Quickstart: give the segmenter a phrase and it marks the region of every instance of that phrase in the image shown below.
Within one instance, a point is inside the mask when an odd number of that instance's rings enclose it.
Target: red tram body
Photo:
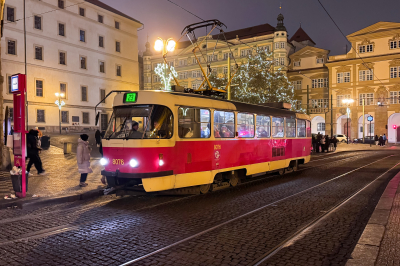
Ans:
[[[114,112],[102,143],[104,156],[101,163],[106,167],[102,172],[110,184],[122,184],[130,181],[135,184],[142,184],[146,192],[158,191],[197,186],[208,189],[210,184],[225,180],[231,180],[240,174],[249,176],[265,172],[297,167],[298,164],[304,164],[310,161],[311,134],[309,116],[283,109],[234,102],[190,94],[154,91],[140,91],[116,95],[114,102]]]

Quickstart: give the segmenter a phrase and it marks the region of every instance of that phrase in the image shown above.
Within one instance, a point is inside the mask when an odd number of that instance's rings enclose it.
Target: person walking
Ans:
[[[98,129],[95,133],[95,138],[96,144],[99,149],[99,151],[102,157],[103,157],[102,142],[101,143],[102,135],[101,133]]]
[[[87,176],[88,174],[93,172],[91,168],[90,167],[90,149],[88,140],[89,136],[86,134],[82,134],[78,140],[77,152],[77,156],[78,170],[81,175],[80,182],[79,186],[84,187],[85,187],[89,184],[86,183]]]
[[[313,153],[316,153],[317,141],[316,137],[313,133],[312,137],[312,141]]]
[[[323,153],[325,149],[325,137],[321,135],[320,141],[321,151]]]
[[[337,147],[337,143],[338,141],[336,137],[334,136],[333,135],[331,142],[332,140],[332,142],[334,146],[334,151],[335,151]]]
[[[321,134],[320,133],[319,131],[317,135],[316,146],[316,152],[319,153],[320,151],[321,143],[321,139],[323,138]]]
[[[37,169],[39,175],[44,175],[45,171],[42,166],[42,162],[40,158],[39,153],[42,149],[39,147],[38,132],[38,131],[31,129],[27,135],[27,157],[29,158],[29,162],[26,169],[28,176],[33,175],[29,172],[33,164],[34,164],[36,169]]]
[[[383,144],[385,147],[387,139],[386,137],[386,134],[384,134],[383,137]]]
[[[375,135],[374,142],[375,140],[375,145],[378,145],[379,139],[377,135]]]
[[[380,135],[379,140],[379,146],[383,146],[383,139],[382,135]]]

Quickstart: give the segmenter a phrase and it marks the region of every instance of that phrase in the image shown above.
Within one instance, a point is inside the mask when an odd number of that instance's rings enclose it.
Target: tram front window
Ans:
[[[171,110],[165,106],[155,105],[139,105],[135,106],[114,107],[114,111],[104,138],[109,139],[155,139],[160,138],[167,139],[172,137],[173,131],[173,116]]]

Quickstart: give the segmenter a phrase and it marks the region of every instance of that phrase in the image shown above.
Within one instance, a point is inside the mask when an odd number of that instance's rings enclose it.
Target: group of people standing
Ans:
[[[337,139],[334,135],[331,139],[328,135],[322,135],[319,131],[317,135],[313,135],[312,138],[313,151],[318,153],[321,152],[329,151],[329,148],[330,144],[333,144],[335,150],[337,146]]]
[[[375,141],[375,145],[384,146],[386,145],[387,139],[386,134],[383,134],[383,137],[381,134],[379,138],[378,135],[375,136],[374,141]]]

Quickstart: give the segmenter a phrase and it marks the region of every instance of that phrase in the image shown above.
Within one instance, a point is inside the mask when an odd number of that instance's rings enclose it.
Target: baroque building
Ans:
[[[276,68],[280,68],[286,72],[289,61],[288,55],[294,51],[294,47],[288,40],[287,32],[283,22],[284,18],[281,13],[277,19],[277,26],[274,27],[269,24],[264,24],[225,33],[226,41],[223,36],[218,34],[209,36],[202,44],[202,49],[203,57],[198,51],[196,55],[200,58],[203,69],[207,69],[207,63],[210,63],[212,71],[216,71],[220,77],[227,75],[228,69],[228,58],[232,52],[231,61],[231,69],[233,69],[235,62],[233,58],[235,58],[237,63],[241,62],[243,58],[256,49],[262,49],[273,53]],[[174,51],[168,53],[167,58],[168,64],[174,67],[178,75],[177,79],[180,85],[187,88],[197,89],[203,81],[203,76],[196,60],[192,52],[194,45],[189,41],[178,42]],[[156,90],[162,88],[158,75],[155,74],[154,70],[158,64],[163,63],[163,59],[161,53],[156,53],[151,47],[150,43],[146,42],[146,50],[143,54],[144,78],[144,90]],[[199,37],[197,41],[202,41],[204,37]]]
[[[6,1],[4,12],[4,22],[1,57],[2,73],[5,79],[3,88],[5,105],[12,108],[12,95],[10,91],[10,83],[11,75],[18,73],[27,73],[27,90],[28,122],[29,128],[36,126],[47,132],[58,132],[59,126],[59,113],[55,93],[64,93],[62,99],[65,104],[61,110],[61,122],[63,130],[74,131],[83,131],[95,128],[95,117],[94,108],[111,90],[139,90],[139,83],[137,29],[142,27],[142,23],[97,0],[86,0],[82,1],[74,0],[26,0],[26,54],[24,44],[24,29],[23,0]],[[112,97],[99,105],[100,115],[100,129],[105,130],[112,110]]]

